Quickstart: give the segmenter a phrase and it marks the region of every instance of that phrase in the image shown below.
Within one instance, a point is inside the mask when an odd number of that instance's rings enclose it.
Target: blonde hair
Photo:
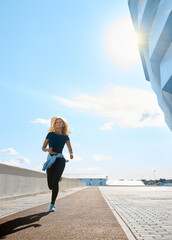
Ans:
[[[66,122],[63,118],[59,117],[53,117],[51,120],[51,126],[49,130],[47,131],[50,132],[55,132],[55,123],[57,119],[61,119],[63,122],[64,126],[62,130],[62,135],[69,135],[71,132],[68,128],[67,120]]]

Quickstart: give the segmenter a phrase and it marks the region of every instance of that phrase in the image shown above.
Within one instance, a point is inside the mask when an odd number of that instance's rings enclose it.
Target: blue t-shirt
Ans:
[[[58,153],[62,153],[62,151],[67,140],[68,142],[69,138],[67,135],[63,135],[57,134],[53,132],[49,132],[46,137],[46,139],[49,139],[48,145],[49,143],[49,148],[53,147],[52,148],[52,151]]]

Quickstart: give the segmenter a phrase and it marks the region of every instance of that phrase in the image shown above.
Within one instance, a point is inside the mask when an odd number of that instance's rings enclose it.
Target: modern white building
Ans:
[[[135,30],[140,36],[139,49],[146,80],[150,82],[153,90],[156,93],[159,105],[164,113],[165,120],[170,129],[172,130],[172,0],[129,0],[128,3],[133,24]]]
[[[81,180],[79,181],[85,182],[86,186],[106,186],[106,183],[108,179],[108,176],[102,175],[83,175],[85,174],[77,175],[79,174],[75,175],[77,174],[71,175],[72,174],[68,174],[64,176],[68,177],[66,178],[72,179]]]
[[[143,182],[140,180],[136,180],[132,179],[128,180],[124,179],[119,179],[117,180],[111,180],[107,181],[107,186],[145,186]]]

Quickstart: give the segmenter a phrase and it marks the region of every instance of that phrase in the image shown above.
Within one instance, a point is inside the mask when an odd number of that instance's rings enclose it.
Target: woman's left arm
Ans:
[[[70,156],[70,159],[73,159],[73,153],[70,141],[69,139],[67,142],[66,140],[66,145],[67,145]]]

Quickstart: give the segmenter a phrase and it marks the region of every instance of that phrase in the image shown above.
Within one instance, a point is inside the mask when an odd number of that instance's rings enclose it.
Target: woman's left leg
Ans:
[[[52,180],[52,193],[51,204],[53,204],[54,206],[59,190],[59,181],[61,177],[65,167],[65,159],[63,158],[57,158],[55,163],[55,167]]]

